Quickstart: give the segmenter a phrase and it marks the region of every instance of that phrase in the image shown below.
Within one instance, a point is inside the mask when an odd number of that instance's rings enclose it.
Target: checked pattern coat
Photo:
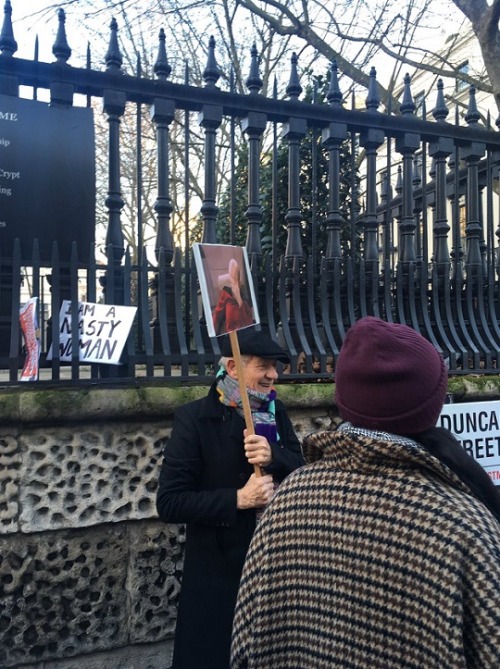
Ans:
[[[311,434],[303,448],[322,450],[322,458],[296,471],[283,482],[259,524],[249,550],[242,577],[233,628],[231,669],[500,669],[500,524],[452,471],[414,441],[382,433],[366,431],[345,424],[335,431]]]

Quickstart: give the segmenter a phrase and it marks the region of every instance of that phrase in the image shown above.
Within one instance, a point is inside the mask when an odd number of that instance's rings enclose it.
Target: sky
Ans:
[[[72,50],[69,64],[75,67],[85,67],[86,61],[87,44],[95,45],[95,34],[92,30],[92,21],[87,21],[85,25],[81,20],[82,12],[82,6],[78,0],[69,3],[62,0],[11,0],[14,36],[18,44],[18,49],[14,56],[29,59],[33,58],[35,41],[37,34],[39,38],[39,60],[46,62],[52,62],[54,58],[52,50],[58,27],[57,8],[48,10],[47,8],[53,5],[64,7],[66,16],[66,33],[69,45]],[[376,60],[377,76],[380,83],[387,84],[392,72],[392,65],[389,60],[386,67],[381,65],[384,61],[383,53],[378,53]],[[450,13],[452,6],[449,0],[435,0],[435,7],[442,13],[445,9]],[[442,40],[447,26],[449,30],[457,30],[458,24],[451,21],[440,27],[443,31]],[[425,47],[425,34],[419,36],[419,47]],[[97,6],[102,7],[107,5],[106,0],[102,0]],[[92,50],[92,60],[95,64],[94,50]],[[97,29],[102,30],[102,20]],[[435,43],[436,34],[432,35]],[[323,68],[322,61],[318,61]]]
[[[18,49],[14,56],[31,59],[34,53],[35,40],[38,33],[39,39],[39,60],[47,62],[53,61],[52,47],[57,33],[58,25],[57,8],[53,10],[46,10],[52,5],[57,5],[57,0],[11,0],[12,10],[12,20],[14,36],[18,45]],[[91,36],[86,34],[81,25],[77,26],[72,14],[78,12],[78,8],[66,7],[62,1],[59,5],[64,8],[66,16],[66,32],[69,45],[72,50],[71,65],[80,66],[85,62],[87,41]]]
[[[11,0],[14,35],[18,44],[17,57],[29,58],[33,56],[35,37],[39,34],[39,54],[40,60],[53,61],[52,48],[58,25],[57,9],[46,10],[52,5],[63,7],[66,15],[66,29],[69,45],[72,50],[71,64],[78,66],[84,63],[88,40],[92,43],[92,32],[90,28],[86,29],[76,18],[82,14],[82,8],[77,0],[73,5],[61,0]],[[454,12],[450,0],[435,0],[434,6],[438,13],[446,10],[450,15],[461,16],[455,8]],[[456,29],[456,26],[450,25],[449,30]],[[425,35],[421,35],[420,40],[424,39]],[[102,5],[108,4],[103,0]],[[442,30],[446,31],[445,25]]]

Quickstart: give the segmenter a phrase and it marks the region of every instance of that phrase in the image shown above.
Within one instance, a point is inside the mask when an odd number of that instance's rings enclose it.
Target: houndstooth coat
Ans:
[[[260,522],[249,549],[241,582],[233,628],[232,669],[496,669],[500,668],[500,525],[481,502],[475,499],[455,473],[413,441],[391,435],[358,430],[347,424],[343,429],[309,436],[303,450],[323,450],[323,458],[294,472],[284,481]]]

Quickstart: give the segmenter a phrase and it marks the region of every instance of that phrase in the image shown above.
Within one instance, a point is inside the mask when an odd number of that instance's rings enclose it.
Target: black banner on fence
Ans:
[[[75,107],[54,107],[42,102],[0,95],[0,256],[5,259],[11,255],[14,238],[20,238],[22,258],[27,265],[31,259],[33,239],[39,239],[42,263],[50,262],[52,242],[58,241],[61,258],[68,258],[73,240],[77,242],[80,254],[85,254],[84,261],[95,238],[95,149],[93,117],[92,109]]]

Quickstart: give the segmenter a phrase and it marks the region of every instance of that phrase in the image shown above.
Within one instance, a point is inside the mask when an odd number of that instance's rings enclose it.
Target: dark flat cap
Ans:
[[[251,355],[266,359],[274,359],[283,362],[289,362],[289,357],[286,351],[266,333],[262,331],[257,331],[252,328],[245,328],[237,331],[239,346],[241,355]],[[225,357],[233,357],[230,338],[225,336],[221,346],[221,354]]]

